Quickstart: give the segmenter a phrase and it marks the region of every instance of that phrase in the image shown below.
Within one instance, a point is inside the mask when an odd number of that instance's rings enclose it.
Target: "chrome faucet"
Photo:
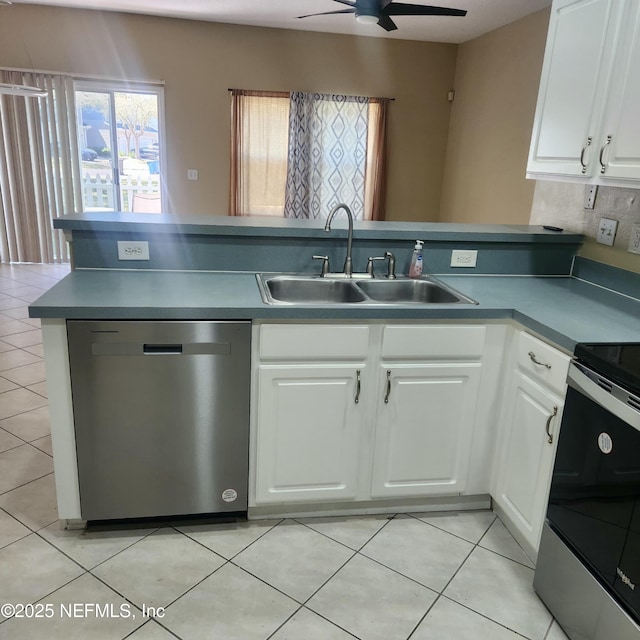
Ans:
[[[347,250],[343,271],[345,277],[352,277],[352,250],[353,228],[353,214],[347,205],[342,203],[333,207],[327,219],[324,229],[328,233],[331,229],[331,223],[338,210],[343,209],[348,217],[348,227]]]

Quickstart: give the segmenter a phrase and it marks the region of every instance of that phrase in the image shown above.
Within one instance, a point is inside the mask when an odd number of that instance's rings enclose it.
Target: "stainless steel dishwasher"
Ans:
[[[82,519],[97,520],[245,511],[247,506],[250,375],[250,322],[162,321],[67,321]]]

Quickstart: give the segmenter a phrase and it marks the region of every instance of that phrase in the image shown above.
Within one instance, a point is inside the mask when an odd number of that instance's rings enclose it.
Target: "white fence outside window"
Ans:
[[[83,174],[82,183],[82,199],[85,211],[109,210],[113,211],[117,209],[114,197],[115,191],[111,176],[107,174],[91,174],[87,172]],[[124,212],[133,212],[133,194],[155,195],[160,196],[161,192],[160,176],[152,174],[148,177],[121,176],[119,185],[122,200],[120,210]]]

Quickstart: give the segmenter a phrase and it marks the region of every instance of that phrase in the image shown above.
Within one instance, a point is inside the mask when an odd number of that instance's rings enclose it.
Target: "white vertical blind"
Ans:
[[[73,79],[68,76],[0,70],[0,82],[35,86],[47,90],[47,96],[38,98],[4,95],[0,95],[0,258],[4,262],[61,262],[69,260],[68,249],[61,231],[53,230],[52,219],[81,209],[80,168],[76,129]]]

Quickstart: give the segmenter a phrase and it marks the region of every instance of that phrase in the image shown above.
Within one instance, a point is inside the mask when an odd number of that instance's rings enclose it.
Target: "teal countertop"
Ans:
[[[439,276],[442,281],[477,301],[478,305],[443,305],[361,306],[357,304],[310,306],[269,305],[262,302],[254,273],[232,272],[197,272],[79,270],[71,273],[29,307],[31,317],[77,319],[165,319],[169,320],[230,319],[370,320],[505,319],[512,318],[571,352],[578,342],[640,342],[640,301],[572,277],[495,276]]]
[[[54,227],[72,231],[225,236],[242,237],[270,237],[325,238],[324,225],[318,220],[297,219],[263,216],[215,216],[157,215],[109,212],[70,214],[54,220]],[[379,221],[356,221],[354,229],[359,239],[388,241],[421,238],[428,241],[453,242],[562,243],[573,242],[580,243],[584,237],[577,233],[549,231],[540,226],[487,224],[477,225],[446,223]],[[338,215],[333,226],[337,229],[346,227],[346,216]]]

